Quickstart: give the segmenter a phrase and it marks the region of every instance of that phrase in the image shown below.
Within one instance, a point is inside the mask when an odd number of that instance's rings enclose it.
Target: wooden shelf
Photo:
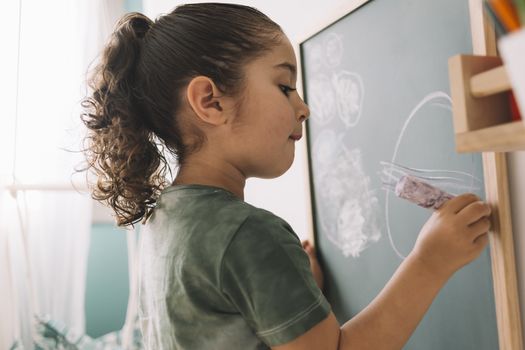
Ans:
[[[450,86],[453,103],[454,126],[457,152],[505,152],[521,150],[525,150],[525,124],[521,121],[511,122],[511,117],[508,92],[512,88],[505,69],[499,57],[458,55],[450,58],[449,63]]]

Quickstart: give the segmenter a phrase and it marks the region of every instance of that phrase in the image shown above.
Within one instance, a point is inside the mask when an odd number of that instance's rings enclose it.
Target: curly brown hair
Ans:
[[[230,4],[205,3],[178,6],[171,13],[161,16],[154,22],[144,15],[136,12],[128,14],[121,18],[103,51],[100,62],[94,69],[88,82],[92,92],[82,102],[83,111],[81,117],[88,130],[84,152],[87,166],[82,170],[92,170],[97,178],[96,184],[92,184],[92,197],[112,207],[119,226],[132,225],[142,219],[147,219],[161,192],[170,182],[167,177],[172,172],[166,156],[171,155],[180,166],[189,154],[198,151],[206,139],[203,133],[195,128],[186,129],[177,115],[180,110],[184,89],[192,78],[202,75],[210,78],[222,92],[230,96],[239,96],[243,86],[243,66],[269,50],[279,42],[282,30],[278,25],[256,9],[246,6]]]

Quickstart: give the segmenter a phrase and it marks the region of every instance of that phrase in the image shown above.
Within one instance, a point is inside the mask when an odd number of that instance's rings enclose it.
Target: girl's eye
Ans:
[[[292,88],[286,85],[279,85],[280,88],[283,93],[287,96],[289,96],[289,93],[296,90],[295,88]]]

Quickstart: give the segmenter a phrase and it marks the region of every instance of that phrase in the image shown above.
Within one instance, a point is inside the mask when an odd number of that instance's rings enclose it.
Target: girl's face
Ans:
[[[308,118],[310,110],[295,90],[297,66],[294,51],[288,39],[283,34],[281,43],[272,50],[245,66],[245,82],[246,90],[242,92],[242,103],[237,115],[239,122],[234,124],[232,128],[231,148],[237,165],[246,177],[275,178],[286,172],[293,163],[296,139],[303,135],[302,122]]]

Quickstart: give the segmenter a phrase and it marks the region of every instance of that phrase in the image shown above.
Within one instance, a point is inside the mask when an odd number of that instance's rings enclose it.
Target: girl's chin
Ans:
[[[281,164],[277,167],[273,167],[271,171],[267,171],[264,175],[258,176],[260,178],[271,179],[279,177],[286,173],[289,170],[293,163],[294,157],[292,156],[291,160],[285,164]]]

